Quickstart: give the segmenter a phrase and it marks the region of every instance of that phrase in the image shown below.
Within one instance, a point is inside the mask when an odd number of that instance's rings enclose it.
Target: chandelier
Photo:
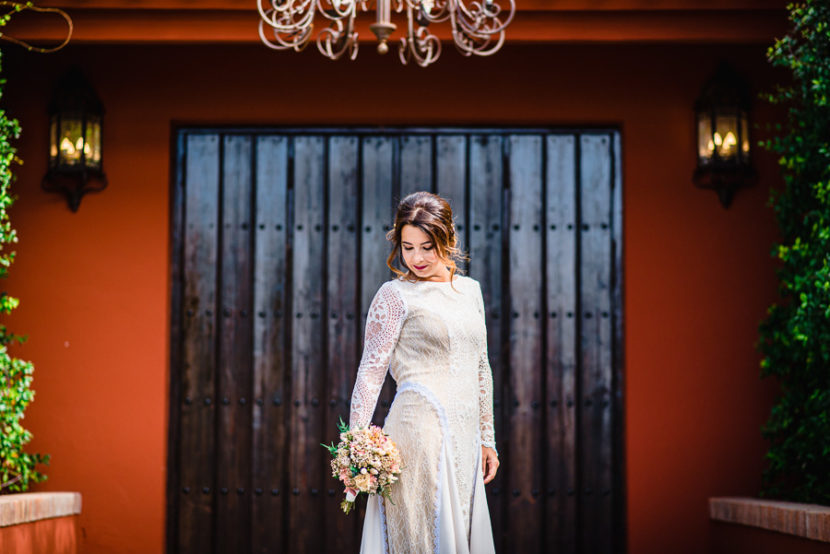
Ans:
[[[318,50],[326,57],[335,60],[346,54],[354,60],[358,52],[358,34],[355,28],[355,18],[359,10],[367,13],[372,5],[376,11],[376,22],[369,27],[378,39],[377,51],[382,55],[389,51],[388,40],[397,27],[391,20],[393,8],[397,13],[406,12],[406,37],[401,37],[398,51],[401,62],[406,64],[411,60],[424,67],[436,61],[441,53],[441,40],[428,29],[431,24],[449,21],[454,43],[463,55],[487,56],[499,51],[505,39],[505,29],[515,14],[515,0],[442,0],[256,0],[260,16],[259,33],[264,44],[273,49],[301,51],[310,43],[316,11],[327,26],[318,33],[316,39]]]

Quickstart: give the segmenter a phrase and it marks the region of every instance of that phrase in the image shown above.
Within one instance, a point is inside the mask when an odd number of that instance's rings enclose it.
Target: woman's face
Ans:
[[[447,270],[444,261],[439,258],[436,248],[429,236],[417,226],[406,223],[401,231],[402,255],[406,265],[419,279],[436,280],[446,280]]]

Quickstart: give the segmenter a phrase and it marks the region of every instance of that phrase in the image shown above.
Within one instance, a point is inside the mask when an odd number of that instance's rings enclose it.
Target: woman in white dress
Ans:
[[[464,257],[458,248],[451,208],[444,198],[424,191],[409,195],[398,204],[394,227],[386,237],[395,245],[386,263],[397,276],[379,287],[368,310],[364,347],[351,400],[350,427],[369,425],[388,369],[398,387],[383,428],[399,448],[403,463],[402,475],[391,489],[391,502],[379,496],[370,497],[364,521],[361,554],[418,554],[431,552],[445,554],[481,554],[495,552],[484,484],[492,480],[499,465],[494,436],[492,390],[492,374],[488,359],[483,297],[477,280],[457,274],[455,260]],[[396,256],[406,273],[391,265]]]

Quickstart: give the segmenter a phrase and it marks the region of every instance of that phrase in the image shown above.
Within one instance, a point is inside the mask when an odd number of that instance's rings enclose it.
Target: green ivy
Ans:
[[[34,392],[31,388],[34,369],[32,363],[12,357],[8,351],[10,344],[23,342],[27,338],[10,333],[5,325],[0,325],[0,429],[0,493],[26,491],[30,484],[45,480],[46,476],[35,469],[38,464],[49,464],[50,455],[25,453],[24,448],[33,435],[19,423],[25,416],[25,410],[34,397]],[[18,138],[21,130],[17,121],[8,117],[5,110],[0,109],[0,278],[6,278],[15,257],[15,251],[8,251],[9,246],[18,242],[16,231],[11,227],[8,212],[16,197],[11,194],[10,187],[13,180],[12,165],[21,161],[16,155],[16,150],[11,144],[11,140]],[[2,291],[0,295],[0,314],[8,315],[18,306],[19,300]],[[0,98],[6,81],[0,77]],[[0,27],[6,22],[0,20]]]
[[[774,376],[781,385],[781,393],[761,431],[764,438],[770,441],[761,496],[830,505],[830,106],[830,0],[808,0],[802,3],[787,5],[791,27],[787,35],[776,40],[766,53],[771,65],[787,68],[793,76],[789,84],[776,86],[774,92],[763,95],[766,99],[787,109],[786,125],[775,125],[775,136],[759,144],[778,155],[784,183],[780,190],[771,189],[768,205],[773,208],[780,228],[780,242],[773,245],[771,255],[782,262],[777,270],[781,300],[768,308],[767,315],[759,326],[762,377]]]

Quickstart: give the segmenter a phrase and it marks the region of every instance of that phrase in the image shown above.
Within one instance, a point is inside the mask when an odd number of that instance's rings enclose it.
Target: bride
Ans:
[[[399,481],[391,488],[391,502],[378,495],[369,497],[363,529],[361,554],[402,553],[481,554],[495,551],[484,486],[494,478],[499,464],[495,444],[492,402],[492,374],[488,359],[483,297],[478,281],[457,273],[455,260],[461,258],[449,203],[442,197],[426,192],[415,192],[398,204],[394,227],[386,236],[395,245],[386,263],[397,276],[379,286],[368,311],[363,352],[351,400],[350,427],[369,425],[388,369],[398,387],[383,428],[398,446],[404,464]],[[397,255],[405,273],[391,265]]]

